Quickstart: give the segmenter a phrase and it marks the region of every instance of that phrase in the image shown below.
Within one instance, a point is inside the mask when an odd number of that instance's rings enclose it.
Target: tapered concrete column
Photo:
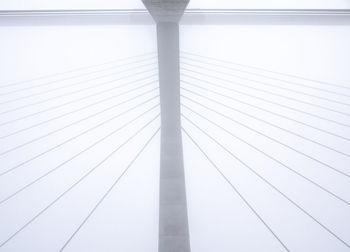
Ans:
[[[159,241],[159,252],[186,252],[190,251],[187,211],[183,158],[180,115],[180,83],[179,60],[179,27],[177,23],[161,22],[157,24],[159,74],[161,109],[161,151],[160,192]]]
[[[183,156],[181,131],[180,100],[180,81],[179,58],[179,27],[178,23],[189,0],[142,0],[153,17],[157,24],[158,61],[159,65],[159,79],[160,95],[161,117],[161,146],[160,169],[160,191],[159,214],[159,252],[190,252],[190,246],[188,222]]]

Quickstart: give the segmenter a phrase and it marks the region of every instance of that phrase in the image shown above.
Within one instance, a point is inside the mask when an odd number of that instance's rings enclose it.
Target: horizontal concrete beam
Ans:
[[[264,10],[258,9],[212,9],[210,10],[190,10],[184,14],[181,24],[184,25],[212,25],[219,24],[242,25],[350,25],[350,10],[310,10],[312,9],[305,10],[301,9],[297,10],[265,9]]]
[[[181,25],[223,24],[240,25],[266,25],[270,24],[283,25],[350,25],[350,10],[291,10],[246,10],[238,9],[234,10],[212,9],[187,9],[184,14],[181,21]],[[146,9],[138,9],[134,10],[34,10],[12,11],[0,11],[0,25],[5,26],[58,25],[122,25],[126,24],[135,25],[153,25],[154,22],[148,13]]]

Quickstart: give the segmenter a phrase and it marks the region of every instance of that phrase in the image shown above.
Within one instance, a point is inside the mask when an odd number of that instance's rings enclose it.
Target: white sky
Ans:
[[[53,0],[49,1],[45,0],[2,0],[0,3],[0,9],[6,10],[23,9],[134,9],[145,8],[140,0]],[[350,8],[350,2],[347,0],[283,0],[285,1],[277,0],[242,0],[238,1],[226,0],[191,0],[188,8],[336,8]]]
[[[339,84],[349,88],[332,87],[331,91],[342,92],[350,96],[349,86],[350,32],[349,26],[181,26],[181,48],[184,51]],[[155,26],[62,26],[4,27],[0,29],[0,81],[1,85],[125,57],[156,51]],[[75,100],[78,102],[44,112],[0,127],[1,136],[64,114],[100,100],[106,101],[80,111],[0,140],[0,153],[98,112],[98,115],[0,157],[0,173],[135,105],[138,100],[104,112],[100,111],[157,85],[148,86],[118,98],[105,100],[123,90],[107,91],[116,84],[103,82],[150,68],[155,61],[149,60],[147,67],[139,62],[130,71],[111,76],[103,75],[116,71],[110,69],[105,72],[79,77],[80,83],[71,79],[1,96],[0,113],[40,101],[41,103],[1,115],[2,123]],[[280,245],[196,148],[187,137],[183,136],[191,244],[193,252],[269,251],[274,252],[283,251]],[[121,251],[125,252],[156,251],[158,232],[159,135],[73,240],[67,250],[72,252]],[[286,106],[346,124],[350,123],[349,116],[306,104],[306,102],[348,113],[349,106],[295,93],[294,90],[348,103],[347,97],[282,82],[244,74],[237,74],[276,86],[272,86],[227,76],[233,72],[212,64],[210,68],[227,74],[212,73],[200,57],[182,58],[182,79],[256,106],[303,122],[344,137],[350,138],[349,128],[286,108]],[[342,244],[251,172],[221,149],[187,121],[183,119],[183,126],[204,149],[292,251],[349,251]],[[45,252],[58,250],[84,218],[141,146],[160,124],[156,121],[141,134],[94,173],[11,241],[3,250],[17,252],[28,251]],[[240,158],[346,241],[350,242],[350,216],[349,207],[277,163],[212,125],[184,107],[182,112],[233,152]],[[54,173],[22,192],[0,207],[0,243],[6,239],[117,146],[159,112],[155,110],[132,125],[70,162]],[[311,128],[187,84],[182,85],[189,90],[181,93],[245,124],[341,170],[348,173],[349,158],[242,114],[194,95],[191,90],[289,130],[347,153],[350,149],[350,142]],[[211,118],[216,122],[305,176],[321,184],[332,192],[349,201],[350,184],[348,179],[328,168],[193,103],[183,98],[184,104],[203,115]],[[7,196],[99,139],[155,104],[155,100],[143,107],[47,154],[0,178],[0,201]],[[2,93],[46,83],[46,79],[35,82],[26,82],[17,86],[0,87]],[[216,88],[184,75],[185,74],[227,87],[238,92]],[[331,89],[326,85],[287,78],[287,80],[326,89]],[[206,60],[207,62],[233,68],[232,64]],[[200,74],[189,73],[190,69],[214,76],[205,78]],[[123,85],[130,79],[135,80],[137,75],[116,82]],[[144,99],[151,98],[156,92],[145,95]],[[232,80],[228,84],[216,77]],[[95,88],[73,93],[90,86]],[[144,84],[148,80],[141,80],[138,85]],[[100,79],[90,80],[96,76],[104,77]],[[94,94],[85,100],[76,100]],[[7,101],[20,98],[16,103]],[[61,1],[63,7],[69,1]],[[241,70],[253,71],[241,66]],[[278,106],[266,101],[282,104]],[[54,97],[67,94],[58,99]],[[194,0],[191,6],[196,7]]]
[[[213,57],[349,86],[350,35],[348,26],[181,26],[181,50]],[[44,27],[0,27],[0,55],[0,83],[4,84],[119,58],[156,51],[155,30],[153,26],[66,26]],[[187,137],[183,136],[191,245],[194,252],[268,251],[274,252],[283,251],[280,245],[209,163]],[[66,251],[125,251],[129,252],[156,251],[158,232],[159,135],[69,245]],[[342,244],[215,144],[184,119],[183,126],[204,149],[292,251],[348,251]],[[4,247],[8,251],[20,252],[24,250],[41,252],[56,251],[63,244],[135,153],[160,124],[156,121],[129,145],[110,159],[84,182],[63,198]],[[240,158],[344,239],[349,241],[350,225],[350,213],[347,206],[275,162],[212,125],[184,107],[182,112],[236,154]],[[158,112],[154,110],[139,121],[65,165],[59,170],[24,191],[0,207],[0,242],[2,242],[75,181]],[[182,60],[182,67],[213,75],[212,79],[183,69],[182,73],[231,88],[242,93],[228,92],[219,88],[214,89],[237,99],[349,138],[350,132],[348,128],[263,101],[265,99],[347,124],[350,117],[266,93],[271,92],[349,113],[349,107],[268,86],[207,71],[208,65],[198,62],[199,57]],[[119,76],[111,76],[91,82],[90,77],[103,76],[105,72],[78,78],[87,81],[79,84],[73,79],[2,96],[1,102],[67,85],[70,86],[2,105],[0,112],[41,101],[42,103],[4,114],[0,117],[1,123],[96,93],[98,95],[0,127],[1,136],[60,115],[119,93],[121,90],[98,93],[113,87],[113,83],[101,84],[105,81]],[[184,104],[215,121],[232,132],[340,196],[349,200],[350,183],[347,179],[324,166],[279,145],[245,128],[215,114],[183,98]],[[156,103],[154,102],[99,128],[25,165],[14,172],[0,178],[0,200],[70,157]],[[297,149],[334,166],[348,173],[348,158],[202,98],[183,90],[182,94],[196,100]],[[119,108],[107,111],[0,157],[1,172],[137,104],[136,100]],[[183,83],[186,89],[198,93],[322,143],[346,152],[350,149],[350,142],[323,133],[235,101],[230,100]],[[135,95],[134,93],[103,102],[78,112],[1,140],[0,151],[4,151],[67,125]],[[269,79],[269,84],[309,93],[311,89]],[[0,88],[3,92],[45,83],[46,79],[17,86]],[[314,90],[312,94],[347,102],[347,98]],[[213,90],[211,86],[183,75],[181,79]],[[118,74],[124,76],[152,66],[146,66]],[[239,85],[216,80],[215,77],[231,79]],[[89,86],[97,86],[78,93],[73,92]],[[183,64],[185,62],[200,65],[203,69]],[[266,83],[267,79],[243,75]],[[214,70],[230,72],[220,67],[210,67]],[[319,85],[302,80],[304,85]],[[148,86],[136,92],[140,93],[152,87]],[[149,93],[143,99],[151,98],[155,93]],[[73,94],[56,99],[56,95]],[[332,91],[344,92],[340,87]],[[127,83],[127,78],[117,83]],[[260,98],[251,98],[243,93]],[[221,65],[234,66],[216,62]]]

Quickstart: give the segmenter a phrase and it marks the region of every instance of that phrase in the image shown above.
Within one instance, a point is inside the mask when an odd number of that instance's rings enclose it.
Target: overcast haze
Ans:
[[[272,0],[244,0],[239,1],[227,0],[191,0],[187,8],[200,8],[204,9],[209,8],[219,9],[224,8],[262,8],[266,9],[271,8],[309,8],[314,9],[321,8],[329,8],[333,9],[344,8],[350,8],[350,4],[348,0]],[[144,7],[140,0],[62,0],[58,1],[36,0],[4,0],[0,2],[0,9],[79,9],[144,9]]]
[[[350,249],[248,168],[250,167],[345,241],[350,244],[350,186],[349,175],[350,125],[350,25],[295,26],[266,25],[181,25],[180,30],[181,67],[183,115],[182,126],[198,143],[291,251],[344,252]],[[0,176],[0,201],[133,119],[148,110],[146,114],[41,180],[0,205],[0,243],[2,243],[110,153],[150,121],[147,127],[80,184],[19,233],[0,250],[6,252],[34,251],[39,252],[58,251],[117,177],[121,174],[136,154],[160,126],[159,111],[156,30],[154,25],[125,25],[87,26],[0,26],[0,173],[18,166],[14,171]],[[286,251],[283,247],[201,153],[187,135],[183,133],[183,142],[191,248],[193,252],[274,251]],[[119,183],[64,250],[74,252],[121,251],[126,252],[157,251],[158,243],[159,148],[160,138],[158,133]],[[191,0],[190,8],[349,8],[349,1],[270,1],[210,1]],[[143,8],[139,1],[11,1],[0,1],[0,9]],[[30,159],[94,126],[136,106],[143,102],[141,106],[33,160]],[[110,61],[114,62],[18,84],[18,82]],[[236,155],[236,159],[201,131],[207,133]],[[233,134],[228,133],[206,120],[203,115]],[[289,76],[295,75],[328,83],[322,83]],[[319,188],[315,183],[338,196],[341,200]],[[277,74],[256,68],[262,68],[283,74]]]

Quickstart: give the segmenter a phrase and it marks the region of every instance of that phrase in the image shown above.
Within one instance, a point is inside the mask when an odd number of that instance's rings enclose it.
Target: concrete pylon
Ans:
[[[180,81],[179,58],[179,21],[189,1],[190,0],[143,0],[144,4],[156,22],[157,28],[158,57],[159,67],[160,102],[161,110],[161,149],[160,172],[160,191],[159,214],[159,241],[158,252],[190,252],[190,246],[185,182],[181,130],[180,101]]]

